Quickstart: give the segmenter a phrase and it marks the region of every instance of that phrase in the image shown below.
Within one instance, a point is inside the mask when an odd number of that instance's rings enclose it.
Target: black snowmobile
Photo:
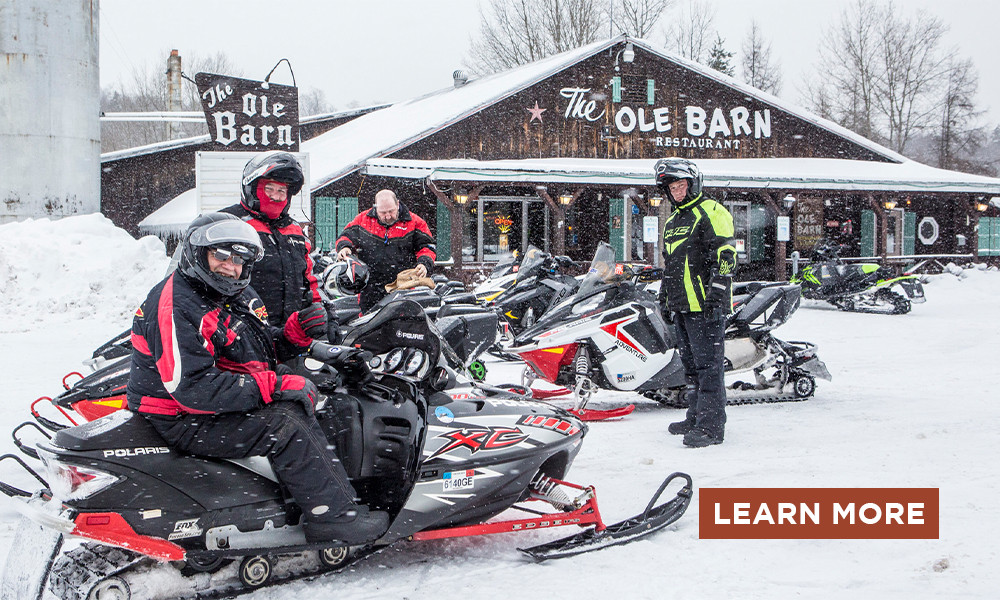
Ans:
[[[592,412],[594,419],[624,416],[632,407],[607,411],[583,411],[588,400],[596,390],[635,391],[664,404],[684,406],[685,375],[672,329],[664,321],[654,293],[647,287],[661,278],[662,272],[651,267],[616,263],[613,248],[603,242],[596,252],[588,272],[575,295],[549,310],[535,325],[518,336],[511,350],[526,362],[522,383],[529,387],[536,378],[567,387],[555,393],[576,395],[575,412],[585,418]],[[816,377],[831,378],[824,364],[818,359],[816,345],[804,342],[785,342],[774,337],[771,331],[785,322],[799,305],[799,286],[754,282],[735,285],[733,313],[728,317],[725,343],[726,373],[750,375],[753,381],[736,381],[726,393],[729,404],[803,399],[814,395]],[[553,392],[536,391],[535,397],[552,397]]]
[[[500,395],[472,394],[458,401],[441,392],[454,376],[441,358],[446,347],[418,304],[400,301],[354,332],[346,342],[367,345],[372,351],[315,343],[304,369],[327,397],[317,406],[317,417],[337,448],[362,502],[390,513],[391,527],[381,538],[361,548],[306,543],[300,522],[301,511],[276,480],[266,459],[222,460],[199,458],[171,450],[142,417],[124,409],[81,426],[64,428],[37,444],[18,443],[28,460],[9,454],[0,459],[15,462],[42,485],[32,493],[3,481],[0,488],[25,516],[15,537],[1,585],[12,598],[39,598],[45,589],[61,599],[221,597],[338,568],[402,540],[425,540],[571,525],[588,528],[573,536],[523,551],[537,560],[568,556],[638,539],[675,521],[686,511],[692,492],[691,477],[677,472],[666,479],[640,516],[609,526],[602,522],[593,488],[563,482],[588,427],[574,416],[548,404]],[[684,482],[672,500],[654,505],[666,487],[675,478]],[[525,511],[527,516],[490,521],[511,507]],[[60,551],[64,535],[84,541]]]
[[[822,238],[812,250],[812,262],[791,277],[790,281],[802,285],[802,294],[805,298],[825,301],[845,311],[890,314],[905,314],[911,310],[911,303],[921,303],[926,300],[919,277],[910,273],[895,277],[892,271],[875,263],[847,263],[840,258],[839,253],[842,247]],[[897,286],[902,292],[895,290]]]

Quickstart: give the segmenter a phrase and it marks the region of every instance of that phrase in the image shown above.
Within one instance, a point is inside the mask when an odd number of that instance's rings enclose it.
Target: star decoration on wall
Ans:
[[[547,109],[539,107],[538,102],[536,101],[533,108],[526,108],[526,110],[532,114],[530,121],[529,119],[529,124],[537,119],[539,122],[543,122],[542,115]]]

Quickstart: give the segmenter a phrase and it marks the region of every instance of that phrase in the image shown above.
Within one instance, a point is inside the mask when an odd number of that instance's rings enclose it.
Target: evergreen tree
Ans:
[[[716,40],[710,52],[708,66],[718,71],[730,76],[734,76],[735,72],[735,68],[732,59],[735,53],[727,51],[724,45],[724,41],[721,35],[717,35]]]

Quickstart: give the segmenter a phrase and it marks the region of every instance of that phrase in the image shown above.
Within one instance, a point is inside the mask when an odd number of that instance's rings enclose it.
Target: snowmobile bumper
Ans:
[[[799,365],[799,368],[813,376],[828,381],[832,381],[832,377],[827,368],[824,362],[815,357],[814,357]]]
[[[913,303],[922,303],[926,302],[926,298],[924,294],[922,283],[917,278],[911,278],[907,279],[899,279],[898,282],[903,291],[909,300]]]

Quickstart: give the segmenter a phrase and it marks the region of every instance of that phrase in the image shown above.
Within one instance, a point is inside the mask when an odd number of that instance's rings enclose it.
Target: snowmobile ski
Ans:
[[[538,561],[567,557],[632,542],[659,530],[676,521],[686,512],[692,498],[693,484],[691,477],[685,473],[675,472],[666,478],[652,498],[643,513],[601,529],[594,528],[569,537],[529,548],[518,549]],[[656,506],[653,506],[668,485],[676,478],[682,478],[686,483],[671,500]]]
[[[9,548],[17,548],[18,551],[9,553],[0,585],[0,600],[39,600],[42,596],[53,562],[61,550],[64,538],[60,532],[44,527],[22,516]]]
[[[635,404],[628,404],[628,405],[616,408],[603,410],[597,409],[571,409],[567,411],[584,421],[599,421],[622,418],[633,412],[635,408]]]
[[[545,389],[531,388],[532,396],[533,399],[541,399],[554,398],[568,395],[572,393],[570,389],[563,387],[562,388],[550,389]]]

